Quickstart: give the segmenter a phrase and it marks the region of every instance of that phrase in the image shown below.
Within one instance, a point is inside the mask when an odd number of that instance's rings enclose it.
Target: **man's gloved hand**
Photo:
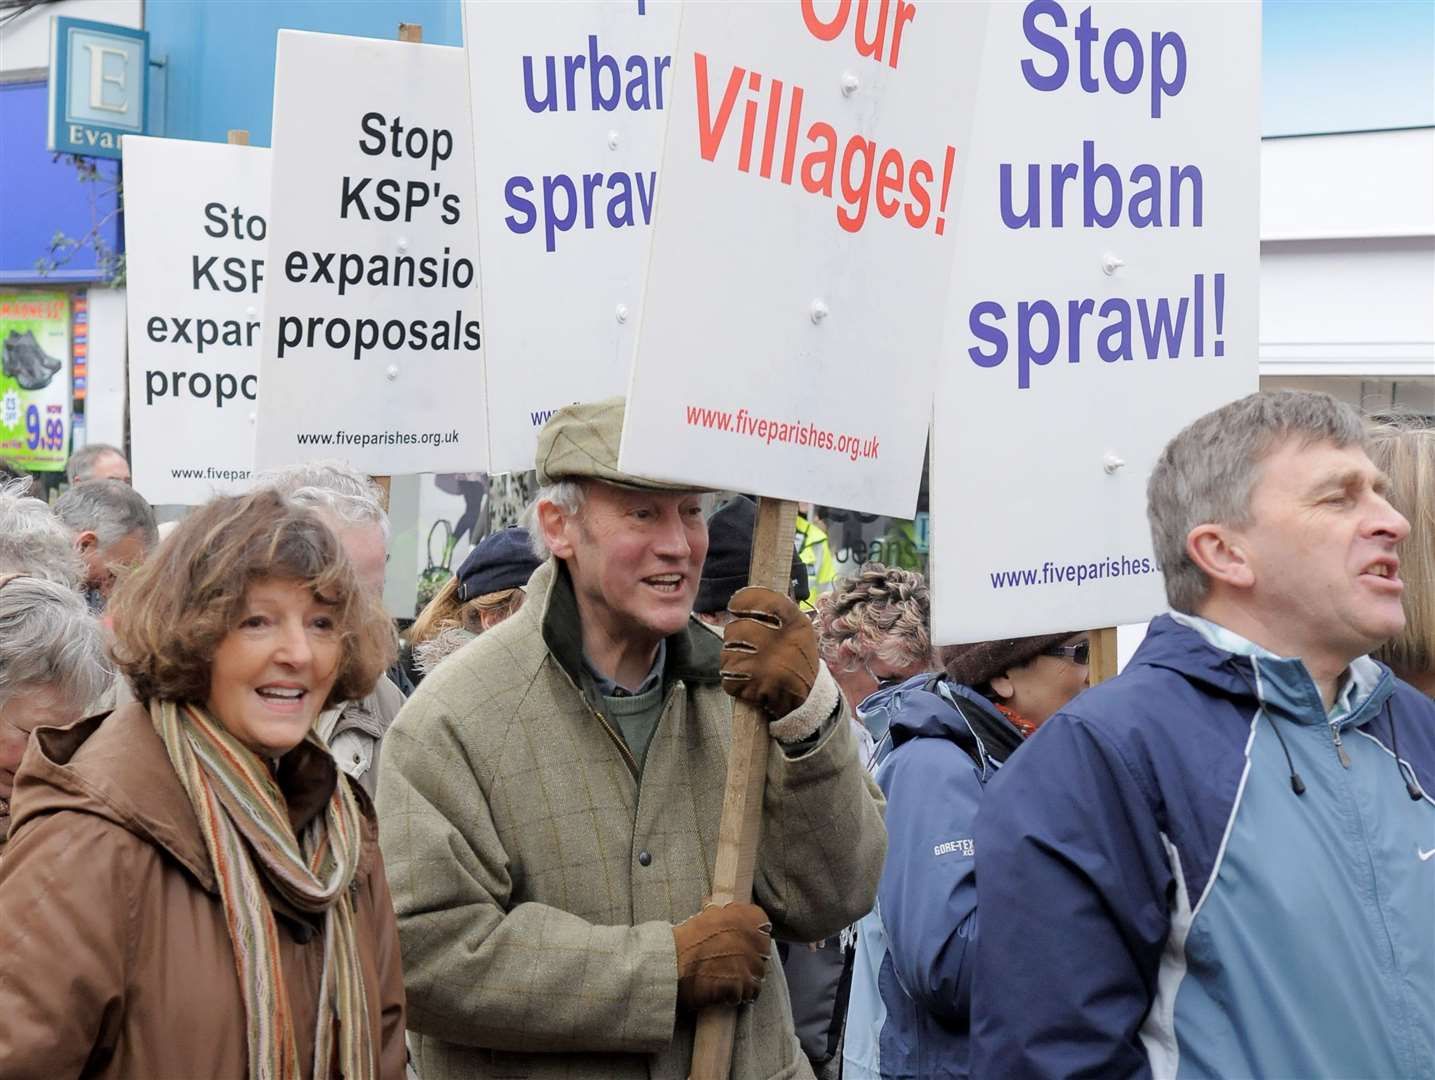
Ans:
[[[708,904],[697,914],[673,927],[677,958],[679,1006],[695,1012],[709,1005],[738,1005],[754,1000],[761,988],[771,949],[771,924],[765,913],[756,905],[731,903],[720,906]]]
[[[772,720],[780,720],[806,702],[819,673],[818,639],[810,621],[791,599],[772,590],[752,585],[735,592],[727,607],[737,618],[726,626],[721,657],[722,686],[729,695],[763,708]]]

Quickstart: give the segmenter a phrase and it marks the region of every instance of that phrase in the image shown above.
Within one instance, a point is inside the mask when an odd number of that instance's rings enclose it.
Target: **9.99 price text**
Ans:
[[[28,407],[26,415],[27,447],[32,451],[38,450],[55,451],[62,449],[65,442],[65,424],[62,416],[48,416],[42,421],[39,406],[33,404]],[[52,405],[49,409],[57,409]]]

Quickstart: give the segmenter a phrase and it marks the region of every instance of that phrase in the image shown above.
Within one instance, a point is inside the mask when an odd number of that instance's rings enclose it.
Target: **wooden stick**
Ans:
[[[713,878],[713,904],[751,901],[770,741],[767,717],[759,707],[734,701],[731,746]],[[759,499],[750,564],[749,584],[763,586],[786,595],[790,593],[796,506],[795,502],[763,498]],[[704,1009],[697,1018],[690,1080],[729,1080],[738,1008],[717,1006]]]
[[[1089,638],[1091,649],[1089,672],[1090,685],[1096,685],[1114,677],[1117,673],[1118,650],[1117,645],[1117,631],[1115,627],[1090,630]]]
[[[249,132],[245,129],[229,129],[227,135],[227,143],[231,145],[236,145],[249,146]]]

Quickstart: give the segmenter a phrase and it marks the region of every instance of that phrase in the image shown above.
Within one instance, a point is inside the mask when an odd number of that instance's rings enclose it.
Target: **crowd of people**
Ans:
[[[560,409],[539,434],[536,496],[522,525],[489,533],[400,638],[381,603],[390,529],[381,488],[337,461],[276,470],[160,529],[115,447],[92,447],[71,457],[68,488],[51,507],[18,480],[0,486],[0,1078],[149,1077],[683,1080],[689,1073],[698,1014],[735,1006],[734,1080],[1097,1077],[1427,1077],[1435,1073],[1435,430],[1413,417],[1367,417],[1321,393],[1257,393],[1204,416],[1170,440],[1148,481],[1148,518],[1169,601],[1120,675],[1092,686],[1089,630],[934,647],[924,575],[875,562],[841,578],[815,556],[811,522],[795,541],[789,593],[746,585],[757,507],[745,496],[692,490],[620,471],[621,398]],[[751,902],[712,903],[734,702],[759,708],[772,736]]]

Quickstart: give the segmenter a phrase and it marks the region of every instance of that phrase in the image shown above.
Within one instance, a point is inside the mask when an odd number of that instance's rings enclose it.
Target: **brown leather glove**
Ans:
[[[780,720],[805,702],[820,671],[817,638],[810,621],[790,598],[765,588],[750,585],[734,594],[727,607],[737,618],[726,626],[720,661],[723,689],[733,697],[762,707],[771,719]]]
[[[756,905],[731,903],[720,906],[708,904],[697,914],[673,927],[677,957],[679,1005],[692,1012],[710,1005],[737,1005],[754,1000],[761,988],[771,949],[771,924],[764,912]]]

